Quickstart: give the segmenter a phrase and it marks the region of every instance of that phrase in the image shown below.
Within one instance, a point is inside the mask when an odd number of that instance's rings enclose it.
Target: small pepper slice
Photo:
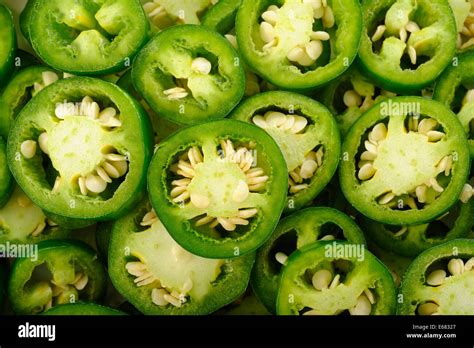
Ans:
[[[31,98],[35,96],[40,91],[60,78],[59,74],[50,68],[43,66],[31,66],[23,69],[14,75],[0,96],[0,136],[7,138],[12,124],[18,114]]]
[[[335,315],[347,313],[353,315],[385,315],[394,314],[396,307],[396,289],[390,272],[381,262],[362,245],[333,241],[335,242],[319,242],[309,244],[291,254],[281,276],[277,300],[277,315]]]
[[[403,278],[401,283],[397,313],[403,315],[474,315],[474,240],[468,239],[457,239],[428,249],[418,256],[409,266]]]
[[[417,91],[431,84],[441,73],[451,61],[456,51],[456,24],[447,0],[369,0],[362,3],[362,11],[364,15],[364,26],[359,53],[359,61],[362,71],[374,80],[378,85],[387,90],[398,93],[405,93]]]
[[[142,313],[154,315],[194,315],[211,313],[233,301],[243,293],[247,287],[255,255],[251,254],[238,258],[228,259],[207,259],[191,254],[174,241],[148,202],[143,202],[131,213],[115,222],[112,227],[112,233],[109,246],[109,273],[115,288]]]
[[[76,303],[70,303],[58,305],[51,308],[41,315],[54,315],[79,316],[102,315],[108,316],[127,315],[123,312],[113,308],[107,307],[91,302],[80,302]]]
[[[6,153],[6,145],[2,137],[0,135],[0,208],[6,204],[9,199],[13,186],[13,178],[10,172],[8,165]]]
[[[317,196],[329,182],[336,171],[340,155],[340,138],[338,129],[334,118],[324,106],[310,98],[289,92],[274,91],[259,94],[244,101],[231,113],[231,118],[255,124],[270,134],[280,147],[286,160],[289,178],[288,197],[285,212],[292,212],[307,204]]]
[[[178,131],[158,145],[150,166],[148,176],[148,189],[151,202],[162,222],[172,236],[183,248],[197,255],[210,258],[228,258],[237,257],[253,251],[263,244],[273,231],[284,208],[288,181],[285,161],[277,144],[267,133],[256,126],[239,121],[225,119],[190,127]]]
[[[180,25],[168,29],[156,35],[138,55],[133,64],[132,71],[133,82],[138,92],[142,95],[153,110],[161,116],[175,123],[189,125],[225,117],[237,104],[243,96],[245,88],[245,76],[243,68],[237,53],[229,42],[218,33],[203,26],[189,25]]]
[[[77,75],[101,75],[120,71],[129,66],[134,56],[147,41],[149,26],[146,16],[138,0],[95,1],[87,0],[79,2],[74,0],[34,0],[29,17],[25,18],[28,27],[27,34],[34,49],[44,62],[58,70],[64,71]]]
[[[454,207],[450,209],[448,214],[443,215],[442,217],[428,223],[420,225],[403,226],[384,225],[364,217],[362,225],[368,237],[384,249],[409,257],[416,256],[425,250],[436,245],[441,244],[454,239],[462,238],[466,238],[474,225],[474,220],[472,217],[474,213],[474,200],[471,200],[467,203],[457,203]]]
[[[290,0],[281,1],[259,0],[244,0],[237,14],[236,23],[236,31],[239,49],[247,64],[251,67],[260,75],[273,84],[284,89],[297,90],[305,90],[312,89],[325,84],[342,74],[351,64],[357,55],[362,27],[362,16],[359,2],[355,0],[312,1]]]
[[[457,113],[459,119],[462,124],[467,135],[468,135],[471,157],[474,158],[474,53],[471,52],[460,55],[457,59],[455,64],[449,66],[443,73],[437,81],[434,92],[433,98],[446,104],[453,112]]]
[[[0,89],[2,89],[7,82],[13,67],[13,64],[16,47],[16,35],[11,11],[4,5],[0,3]]]
[[[441,103],[419,97],[396,97],[380,103],[376,105],[359,118],[347,135],[342,148],[343,158],[341,162],[339,174],[342,191],[350,203],[360,212],[371,219],[384,223],[395,225],[408,225],[425,223],[440,217],[457,202],[469,175],[470,161],[467,139],[461,126],[452,112]]]
[[[58,304],[71,303],[81,300],[89,300],[93,301],[101,298],[105,291],[106,285],[106,273],[94,250],[86,244],[78,241],[51,240],[38,243],[37,257],[27,258],[17,258],[13,264],[8,286],[9,301],[15,313],[25,315],[38,314]]]
[[[298,249],[315,241],[340,240],[346,240],[351,243],[365,245],[365,239],[362,231],[352,219],[343,213],[335,209],[323,207],[315,207],[301,210],[281,220],[270,238],[258,251],[255,265],[252,273],[251,284],[256,294],[269,311],[275,313],[279,278],[287,262],[288,256]]]
[[[21,110],[11,130],[7,150],[12,172],[21,188],[38,206],[51,213],[71,218],[90,220],[107,220],[119,217],[140,200],[146,184],[146,172],[153,148],[151,129],[148,117],[137,102],[117,86],[98,79],[78,77],[58,81],[41,92]]]

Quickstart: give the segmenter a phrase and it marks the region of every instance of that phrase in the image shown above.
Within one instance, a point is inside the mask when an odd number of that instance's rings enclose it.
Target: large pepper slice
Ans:
[[[417,257],[408,268],[401,283],[397,313],[403,315],[474,315],[474,241],[467,239],[458,239],[428,249]]]
[[[255,250],[269,237],[276,225],[284,207],[288,182],[285,161],[279,147],[268,134],[256,126],[233,120],[220,120],[186,128],[177,132],[158,145],[157,150],[150,165],[148,177],[148,188],[152,205],[164,225],[175,240],[184,248],[197,255],[210,258],[228,258],[237,257]]]
[[[64,71],[77,75],[100,75],[119,71],[131,65],[132,58],[147,41],[149,26],[146,16],[138,0],[103,0],[99,1],[85,0],[78,1],[72,0],[35,0],[28,17],[26,15],[27,34],[36,53],[49,65],[59,70]]]
[[[139,54],[134,62],[132,70],[133,81],[136,88],[155,112],[175,123],[182,124],[194,124],[225,117],[237,104],[243,96],[245,87],[245,77],[242,64],[236,52],[228,41],[216,32],[205,27],[193,25],[183,25],[170,28],[156,35]]]
[[[35,203],[46,211],[66,217],[90,220],[107,220],[116,218],[122,215],[138,201],[145,187],[146,173],[153,146],[150,122],[147,115],[134,99],[116,86],[98,79],[81,77],[60,80],[42,91],[22,109],[11,130],[8,145],[8,157],[12,172],[20,186]]]
[[[37,257],[16,259],[12,267],[8,288],[9,300],[14,311],[18,314],[38,314],[58,304],[71,303],[81,300],[96,300],[101,298],[105,291],[106,283],[106,273],[93,249],[86,244],[78,241],[51,240],[38,243]]]
[[[470,148],[471,157],[474,157],[474,53],[470,52],[459,56],[455,62],[446,69],[437,81],[434,92],[433,98],[444,103],[456,113],[468,136]]]
[[[13,67],[13,63],[16,47],[16,35],[11,12],[4,4],[0,4],[0,90],[5,85]]]
[[[188,315],[207,314],[213,312],[234,300],[244,292],[247,286],[255,255],[251,254],[238,258],[228,259],[207,259],[191,254],[174,241],[155,213],[148,202],[143,202],[133,212],[113,223],[108,256],[110,277],[116,289],[142,313],[158,315]]]
[[[454,205],[458,199],[469,174],[470,162],[467,139],[461,126],[452,112],[441,103],[418,97],[397,97],[376,105],[359,118],[347,135],[342,149],[343,157],[340,167],[340,181],[342,190],[349,202],[361,213],[374,220],[384,223],[395,225],[421,224],[438,218]]]
[[[281,276],[277,301],[277,315],[335,315],[347,313],[353,315],[383,315],[394,314],[396,307],[396,290],[391,274],[385,266],[362,245],[350,244],[346,242],[322,242],[309,244],[293,253],[289,258]]]
[[[387,90],[398,93],[404,93],[417,91],[431,84],[441,73],[451,61],[456,51],[456,24],[447,0],[370,0],[362,2],[362,10],[364,14],[364,26],[359,53],[359,61],[361,69],[380,86]]]
[[[271,237],[258,251],[256,261],[251,280],[252,286],[259,299],[272,312],[276,312],[276,299],[278,291],[278,281],[289,256],[296,250],[315,241],[340,240],[346,240],[350,243],[355,244],[365,245],[365,239],[362,231],[350,217],[335,209],[323,207],[316,207],[301,210],[281,220]]]
[[[312,89],[327,83],[343,73],[351,64],[357,54],[362,26],[362,16],[359,2],[354,0],[305,1],[299,0],[276,1],[272,0],[244,0],[238,12],[236,22],[236,30],[239,49],[247,64],[271,83],[284,89],[299,90]]]
[[[244,101],[231,113],[231,118],[255,124],[272,136],[280,147],[286,160],[289,177],[288,197],[285,212],[292,212],[307,204],[319,194],[329,182],[336,171],[340,155],[340,135],[335,120],[328,110],[322,105],[310,98],[289,92],[274,91],[259,94]]]

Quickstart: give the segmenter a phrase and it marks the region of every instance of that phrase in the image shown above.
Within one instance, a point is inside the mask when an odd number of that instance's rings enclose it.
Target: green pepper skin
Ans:
[[[462,108],[461,101],[463,96],[460,94],[466,90],[474,88],[474,51],[460,55],[457,59],[456,63],[449,66],[437,80],[434,92],[433,99],[437,100],[443,103],[458,114],[458,116],[469,138],[469,143],[471,158],[474,158],[474,147],[473,128],[474,118],[472,109],[468,108],[465,112],[461,112]]]
[[[138,103],[120,88],[107,82],[92,78],[78,77],[61,80],[44,89],[29,103],[25,106],[18,116],[10,133],[7,151],[12,172],[18,183],[29,197],[39,206],[48,212],[69,218],[104,221],[114,219],[124,214],[140,200],[146,186],[146,173],[152,153],[153,143],[150,123],[147,115]],[[122,129],[114,135],[115,139],[124,153],[130,152],[130,159],[128,173],[125,179],[115,190],[113,197],[105,200],[89,200],[73,190],[64,189],[52,194],[52,184],[45,175],[38,175],[43,170],[41,159],[42,154],[37,153],[33,159],[27,160],[21,156],[20,160],[15,160],[20,152],[20,146],[23,141],[40,134],[41,130],[50,126],[56,105],[69,98],[73,100],[81,96],[89,95],[104,100],[110,100],[117,107],[122,119]],[[71,201],[75,201],[73,209],[71,206]]]
[[[236,51],[226,39],[216,32],[203,26],[191,25],[180,25],[165,30],[156,35],[137,56],[132,66],[132,78],[136,89],[156,113],[174,123],[185,125],[190,125],[223,118],[228,115],[243,97],[245,89],[245,73]],[[163,92],[177,86],[176,78],[169,71],[178,71],[191,90],[192,94],[178,100],[170,100]],[[202,57],[211,62],[212,68],[209,75],[198,74],[192,71],[191,62],[198,57]],[[179,69],[172,64],[168,67],[166,64],[173,63],[175,59],[182,64]],[[179,54],[179,60],[175,57]]]
[[[342,147],[343,159],[339,168],[339,177],[342,190],[347,199],[359,212],[376,221],[393,225],[408,225],[425,223],[433,220],[444,214],[448,210],[457,202],[468,176],[470,167],[469,148],[463,129],[452,112],[441,103],[418,97],[398,97],[390,99],[390,103],[384,102],[379,103],[365,113],[352,127],[346,137]],[[389,127],[389,132],[406,137],[406,130],[400,128],[401,118],[407,116],[400,114],[402,105],[418,105],[421,115],[431,117],[441,124],[448,140],[440,145],[447,146],[458,156],[453,165],[452,176],[449,183],[442,193],[433,203],[422,209],[396,210],[378,203],[378,191],[370,194],[366,192],[366,185],[371,183],[369,179],[361,184],[357,176],[356,163],[355,157],[358,161],[359,149],[364,143],[362,136],[374,125],[388,118],[393,125]],[[382,178],[378,177],[377,182],[385,186],[396,185],[397,181],[402,180],[397,175],[402,175],[399,167],[392,167],[397,164],[391,163],[392,169],[399,169],[395,177],[393,172],[390,177]],[[391,106],[398,106],[398,112],[396,107],[391,110]],[[406,160],[402,165],[409,166],[414,164],[405,164]],[[396,160],[404,159],[406,155]]]
[[[329,62],[314,69],[303,72],[296,67],[289,63],[288,59],[274,60],[270,54],[265,55],[262,51],[256,49],[256,42],[262,40],[258,37],[260,18],[262,14],[275,1],[265,0],[244,0],[236,16],[236,31],[239,50],[247,64],[266,80],[282,89],[291,90],[308,91],[324,85],[341,75],[352,63],[357,56],[362,28],[362,15],[359,2],[355,0],[335,0],[328,2],[333,9],[337,30],[331,29],[331,36],[335,35],[336,40],[331,39],[332,54]],[[280,6],[284,1],[278,1]]]
[[[108,261],[108,266],[110,277],[115,288],[135,307],[141,312],[148,315],[202,315],[211,313],[234,301],[245,292],[249,281],[251,271],[255,258],[255,254],[251,253],[241,257],[225,260],[221,268],[221,272],[211,284],[210,291],[199,299],[191,298],[179,308],[171,305],[159,306],[153,303],[151,296],[153,284],[137,287],[134,277],[126,271],[126,265],[134,256],[147,264],[152,264],[149,269],[154,270],[161,265],[168,267],[172,263],[186,267],[190,259],[179,259],[175,260],[163,259],[159,251],[160,244],[159,233],[166,233],[159,221],[157,226],[140,227],[140,222],[144,215],[150,210],[149,203],[145,201],[138,205],[134,211],[114,222],[109,246]],[[154,254],[146,253],[146,249],[154,251]],[[201,284],[194,284],[195,288]]]
[[[44,263],[51,273],[53,278],[48,278],[61,282],[68,278],[68,280],[74,279],[71,275],[73,265],[81,266],[82,270],[88,277],[88,281],[87,285],[79,294],[79,300],[99,300],[105,293],[107,276],[104,268],[93,249],[85,243],[79,241],[63,240],[47,240],[38,243],[38,248],[37,259],[29,258],[17,258],[13,264],[9,280],[8,289],[9,301],[15,314],[26,315],[36,314],[42,311],[50,295],[44,294],[28,283],[32,276],[33,270]]]
[[[36,1],[38,0],[27,0],[26,4],[19,17],[20,30],[25,39],[31,44],[30,37],[29,28],[29,24],[34,6]]]
[[[202,19],[202,25],[210,28],[224,35],[231,31],[235,25],[235,20],[237,12],[243,1],[241,0],[220,0],[217,4],[211,7],[205,14]]]
[[[5,142],[0,135],[0,208],[4,206],[8,201],[13,188],[13,178],[10,172],[7,161],[6,150],[6,146]]]
[[[265,129],[275,140],[280,147],[289,167],[291,162],[292,168],[288,168],[289,172],[294,170],[295,159],[305,155],[317,146],[322,145],[324,149],[323,165],[319,167],[309,183],[309,187],[294,194],[288,194],[287,202],[285,208],[285,213],[291,213],[306,205],[318,195],[330,181],[337,169],[340,156],[340,134],[334,118],[328,110],[321,104],[309,98],[295,93],[282,91],[273,91],[258,94],[244,101],[229,116],[233,119],[251,123],[254,116],[269,111],[281,111],[286,114],[292,113],[303,116],[309,120],[310,128],[303,134],[297,134],[293,140],[287,132],[274,129]]]
[[[387,226],[363,217],[362,225],[367,236],[382,248],[406,257],[412,257],[416,256],[425,250],[453,239],[466,238],[474,225],[474,219],[471,218],[474,214],[474,201],[471,200],[467,203],[459,203],[452,208],[446,219],[450,219],[448,228],[444,223],[440,228],[441,222],[436,220],[426,224],[409,226]],[[403,228],[408,228],[407,233],[395,237],[395,233]],[[443,235],[439,236],[436,231],[443,227]]]
[[[35,83],[42,83],[42,72],[55,72],[51,68],[44,66],[30,66],[23,69],[16,73],[2,92],[0,96],[0,136],[7,138],[11,127],[20,110],[31,100],[33,92],[29,92],[31,91]]]
[[[304,209],[282,219],[268,241],[258,250],[255,265],[253,269],[251,280],[252,287],[255,293],[268,310],[275,314],[276,310],[276,301],[278,290],[278,283],[284,266],[279,265],[274,259],[275,252],[283,252],[288,255],[308,244],[323,237],[323,230],[325,226],[331,227],[336,226],[342,230],[342,234],[335,237],[340,240],[346,240],[351,243],[364,245],[366,244],[364,234],[357,224],[348,216],[336,209],[323,207],[313,207]],[[278,242],[287,238],[287,243],[284,244],[281,249],[276,250],[278,247]]]
[[[123,312],[109,307],[104,306],[91,302],[77,302],[79,303],[64,304],[55,306],[43,313],[41,315],[52,316],[50,315],[57,316],[93,316],[97,315],[102,316],[121,316],[127,314]]]
[[[229,258],[244,255],[257,249],[270,235],[277,224],[285,203],[288,177],[284,158],[278,146],[268,134],[259,128],[241,121],[229,120],[220,120],[186,128],[177,132],[158,145],[157,149],[150,165],[148,176],[148,188],[151,204],[173,238],[185,249],[197,255],[209,258]],[[269,168],[269,176],[268,187],[264,192],[259,194],[262,198],[261,203],[257,205],[258,213],[244,231],[228,238],[218,238],[199,231],[190,224],[182,215],[186,208],[182,208],[171,200],[167,180],[170,176],[167,171],[174,157],[180,152],[195,144],[210,147],[219,145],[219,138],[226,138],[244,141],[256,141],[256,146],[254,150],[258,155],[258,163],[263,162],[264,168]],[[210,157],[219,155],[209,153]],[[212,158],[213,162],[218,158]]]
[[[14,58],[16,49],[16,34],[14,26],[12,14],[10,10],[4,5],[0,3],[0,90],[5,86],[10,75],[12,71]]]
[[[310,243],[291,254],[280,278],[277,302],[277,315],[298,315],[305,305],[299,302],[304,300],[303,293],[312,291],[310,301],[323,307],[327,307],[331,304],[336,305],[338,300],[351,302],[354,306],[359,294],[363,293],[365,286],[372,287],[377,299],[376,303],[372,305],[371,315],[390,315],[395,313],[396,307],[396,289],[390,271],[372,254],[366,250],[362,261],[355,256],[345,255],[341,257],[327,256],[326,246],[331,246],[331,242]],[[302,278],[306,270],[316,268],[322,264],[339,259],[351,261],[353,265],[346,276],[351,279],[346,283],[342,282],[338,287],[321,292],[315,289],[310,282],[305,282]],[[325,291],[339,291],[341,295],[324,299]],[[356,293],[353,299],[348,300],[350,288]],[[337,242],[336,244],[342,246],[351,244],[345,242]],[[363,287],[358,281],[364,282]],[[334,310],[343,308],[336,307]],[[324,301],[332,301],[327,303]]]
[[[371,38],[377,27],[387,11],[393,5],[397,3],[407,3],[399,0],[368,0],[361,3],[364,16],[364,23],[359,54],[358,63],[363,73],[373,79],[377,85],[387,90],[401,94],[415,92],[428,86],[438,77],[451,61],[456,52],[456,43],[457,33],[455,20],[447,0],[417,0],[417,8],[414,12],[413,16],[422,29],[426,29],[426,37],[420,38],[426,41],[423,53],[434,56],[415,68],[406,68],[401,66],[399,57],[405,44],[393,36],[385,41],[380,53],[375,53]]]
[[[129,67],[134,56],[148,40],[149,24],[140,2],[136,0],[121,0],[110,2],[102,2],[86,1],[79,3],[72,0],[63,1],[36,0],[32,3],[32,8],[25,13],[26,36],[30,41],[34,50],[43,61],[58,70],[63,71],[76,75],[103,75],[117,72]]]
[[[434,301],[439,306],[437,315],[470,315],[474,314],[474,274],[470,271],[465,271],[460,275],[453,276],[447,271],[448,276],[442,285],[436,287],[425,284],[428,274],[439,267],[446,268],[446,264],[447,260],[455,258],[462,259],[469,259],[474,257],[474,240],[470,239],[456,239],[429,249],[420,254],[410,265],[407,270],[402,279],[399,296],[403,301],[398,303],[397,314],[402,315],[413,315],[417,314],[417,307],[421,304]]]

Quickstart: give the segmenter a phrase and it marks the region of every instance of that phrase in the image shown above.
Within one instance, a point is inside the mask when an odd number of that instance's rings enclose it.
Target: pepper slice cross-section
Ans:
[[[279,147],[268,134],[256,126],[233,120],[220,120],[186,128],[177,132],[158,145],[157,150],[150,165],[148,177],[148,187],[151,203],[160,219],[171,235],[182,247],[195,254],[210,258],[229,258],[241,256],[258,248],[269,237],[276,225],[284,207],[288,182],[285,161]]]

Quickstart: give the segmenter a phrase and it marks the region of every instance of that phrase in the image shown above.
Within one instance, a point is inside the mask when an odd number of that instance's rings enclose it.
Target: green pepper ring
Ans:
[[[472,273],[467,271],[465,273],[471,274],[471,280],[466,278],[464,283],[457,287],[451,288],[447,295],[443,295],[442,288],[433,288],[429,285],[419,284],[427,279],[426,272],[430,265],[444,258],[456,258],[467,257],[472,258],[474,255],[474,241],[471,239],[458,239],[439,245],[438,245],[423,252],[411,263],[403,276],[399,290],[399,297],[404,300],[398,303],[397,312],[398,315],[414,315],[417,307],[422,301],[435,299],[434,295],[444,297],[438,301],[437,305],[442,306],[452,304],[456,304],[456,314],[451,310],[444,314],[472,315],[474,312],[473,302],[474,294],[472,285],[473,281]],[[433,298],[428,298],[422,294],[429,289]],[[449,277],[444,281],[448,281]]]
[[[260,16],[268,7],[277,1],[263,0],[244,0],[237,14],[236,21],[236,30],[239,49],[247,64],[271,83],[284,89],[295,90],[307,90],[322,86],[342,74],[349,67],[356,57],[362,29],[362,15],[359,2],[352,0],[334,0],[329,2],[332,6],[337,25],[336,42],[332,45],[335,52],[334,57],[329,64],[303,74],[296,68],[287,64],[288,60],[280,62],[272,62],[270,58],[263,59],[262,52],[256,52],[253,32],[258,32],[258,27],[254,24],[260,22]],[[283,1],[278,1],[279,5]]]
[[[241,121],[229,120],[220,120],[186,128],[175,133],[159,144],[149,168],[148,179],[148,190],[152,206],[171,235],[182,247],[199,256],[211,258],[230,258],[243,255],[253,251],[263,244],[278,223],[278,219],[284,207],[288,182],[285,161],[279,147],[268,134],[259,128]],[[192,228],[187,220],[184,221],[180,213],[181,208],[170,199],[166,172],[176,154],[195,144],[218,147],[216,137],[236,139],[248,141],[257,141],[256,150],[259,156],[270,171],[266,174],[270,176],[268,183],[269,187],[263,195],[267,201],[263,206],[259,206],[259,212],[255,221],[250,224],[250,230],[237,238],[231,238],[217,239],[208,237]],[[210,151],[209,156],[214,156]]]
[[[0,90],[4,87],[11,72],[13,67],[13,63],[16,47],[16,34],[14,26],[12,14],[10,10],[4,5],[0,3]]]
[[[334,242],[319,242],[309,244],[297,250],[291,254],[280,278],[277,302],[277,315],[297,315],[302,305],[297,303],[303,291],[315,291],[320,298],[325,294],[324,290],[321,292],[315,290],[313,286],[305,283],[301,278],[301,269],[306,270],[317,266],[321,263],[337,259],[342,259],[352,261],[357,263],[355,267],[365,268],[365,272],[360,271],[357,275],[369,282],[371,286],[375,286],[375,291],[377,295],[377,303],[373,305],[371,314],[376,315],[385,315],[394,314],[396,309],[396,288],[389,270],[372,254],[365,249],[363,261],[358,261],[356,256],[345,255],[341,257],[337,256],[327,256],[327,246],[332,246]],[[337,297],[329,297],[327,302],[321,299],[320,305],[326,307],[332,303],[333,305]],[[360,288],[361,294],[364,291],[353,278],[345,287],[354,286]],[[348,301],[346,289],[340,289],[341,293],[345,293],[346,296],[338,298]],[[335,244],[341,246],[352,244],[344,242],[339,242]],[[328,289],[327,291],[338,291],[337,287],[334,289]],[[371,271],[374,273],[374,277],[369,277]],[[344,284],[339,284],[339,287]]]
[[[150,315],[202,315],[211,313],[233,301],[245,292],[255,258],[255,254],[251,253],[241,257],[225,260],[221,266],[221,272],[211,284],[210,289],[201,299],[189,299],[179,308],[171,305],[159,306],[152,302],[152,289],[148,286],[137,287],[132,276],[126,271],[126,264],[130,259],[137,258],[146,264],[155,263],[154,267],[150,267],[151,275],[161,264],[163,268],[173,263],[177,263],[177,267],[181,266],[185,269],[190,266],[189,260],[180,258],[175,253],[172,260],[164,258],[159,252],[168,246],[167,257],[174,255],[168,250],[173,249],[176,242],[169,244],[170,237],[164,238],[159,235],[163,233],[169,233],[159,221],[151,226],[144,227],[137,224],[150,209],[148,202],[142,202],[132,212],[113,223],[110,227],[111,232],[108,255],[108,267],[111,280],[115,288],[141,312]],[[191,275],[199,278],[203,273],[207,273],[205,269],[200,269]],[[201,286],[194,280],[193,288]],[[160,250],[160,243],[164,243]],[[212,262],[221,260],[208,260]]]
[[[13,178],[8,167],[7,161],[6,150],[6,145],[2,137],[0,135],[0,208],[6,204],[9,199],[13,186]]]
[[[380,222],[395,225],[419,224],[433,220],[440,216],[455,204],[459,197],[469,174],[470,162],[468,144],[461,125],[451,111],[441,103],[417,97],[398,97],[377,104],[360,117],[352,127],[346,137],[342,147],[343,158],[339,170],[339,177],[342,190],[349,202],[367,217]],[[382,207],[375,201],[376,197],[367,197],[356,175],[356,167],[354,158],[358,155],[361,138],[369,128],[388,117],[399,123],[396,119],[401,116],[397,115],[397,108],[391,109],[390,105],[399,105],[398,111],[404,111],[401,107],[406,104],[419,106],[421,114],[434,118],[445,128],[446,135],[457,154],[457,160],[453,165],[453,175],[448,186],[437,200],[422,210],[395,211],[387,207]],[[402,158],[398,155],[398,162]],[[392,169],[395,168],[392,162]]]
[[[330,223],[334,224],[341,228],[344,237],[349,243],[366,245],[363,232],[355,222],[349,217],[336,209],[323,207],[312,207],[303,209],[282,219],[279,223],[269,240],[258,250],[255,265],[252,272],[251,281],[252,288],[260,301],[264,304],[266,308],[272,312],[275,312],[276,300],[278,289],[278,283],[281,273],[275,272],[269,261],[270,254],[276,241],[284,235],[292,231],[296,231],[298,239],[299,234],[305,234],[306,239],[296,244],[299,248],[312,242],[320,238],[321,229],[325,224]]]
[[[43,315],[53,315],[53,316],[57,315],[59,316],[63,315],[72,316],[77,315],[86,316],[95,315],[116,316],[127,315],[123,312],[109,307],[104,306],[91,302],[76,302],[78,303],[73,303],[58,305],[53,307],[42,314]]]
[[[78,263],[90,278],[85,289],[88,300],[94,300],[99,299],[105,294],[106,286],[106,273],[104,268],[98,259],[93,249],[88,245],[82,242],[75,240],[49,240],[38,243],[38,253],[36,261],[29,258],[17,258],[14,263],[11,270],[8,286],[8,292],[9,300],[13,310],[18,314],[31,314],[35,308],[34,303],[35,299],[26,300],[27,292],[27,283],[30,279],[34,268],[45,262],[50,265],[55,264],[57,268],[53,268],[56,272],[59,268],[60,262],[58,258],[62,257],[70,260],[79,257]],[[60,267],[72,267],[72,264],[65,264]],[[58,272],[62,278],[67,273]],[[64,252],[67,256],[59,255]],[[32,286],[30,290],[35,291]]]
[[[230,117],[237,120],[252,123],[252,117],[265,111],[283,110],[283,113],[288,113],[291,108],[295,115],[300,114],[310,120],[308,124],[313,128],[302,135],[294,135],[295,139],[290,139],[287,132],[274,129],[266,130],[275,139],[282,150],[288,165],[291,161],[292,168],[296,166],[294,161],[301,159],[301,153],[294,153],[300,149],[305,152],[303,156],[318,145],[322,145],[324,150],[324,158],[322,164],[310,180],[309,187],[288,197],[284,213],[290,213],[297,210],[308,203],[318,195],[330,181],[337,169],[340,155],[340,134],[335,120],[325,107],[312,99],[294,93],[282,91],[272,91],[258,94],[244,101],[233,111]]]
[[[117,86],[94,78],[79,77],[60,80],[44,89],[29,103],[25,107],[18,116],[11,130],[7,147],[7,156],[12,173],[18,183],[25,192],[36,204],[50,213],[71,218],[91,220],[107,220],[117,218],[133,206],[141,197],[146,185],[146,172],[152,149],[152,141],[151,128],[148,117],[136,101]],[[112,198],[101,201],[89,201],[75,191],[63,190],[52,193],[52,184],[47,182],[45,178],[31,173],[42,165],[38,152],[30,161],[20,155],[20,145],[32,136],[40,133],[39,129],[45,129],[55,122],[51,120],[57,103],[63,102],[63,98],[76,98],[87,94],[100,97],[114,103],[120,112],[125,129],[126,134],[131,132],[143,140],[126,145],[130,153],[128,174],[125,179],[116,190]],[[113,135],[123,148],[124,136],[114,131]],[[70,203],[74,201],[74,208]]]

